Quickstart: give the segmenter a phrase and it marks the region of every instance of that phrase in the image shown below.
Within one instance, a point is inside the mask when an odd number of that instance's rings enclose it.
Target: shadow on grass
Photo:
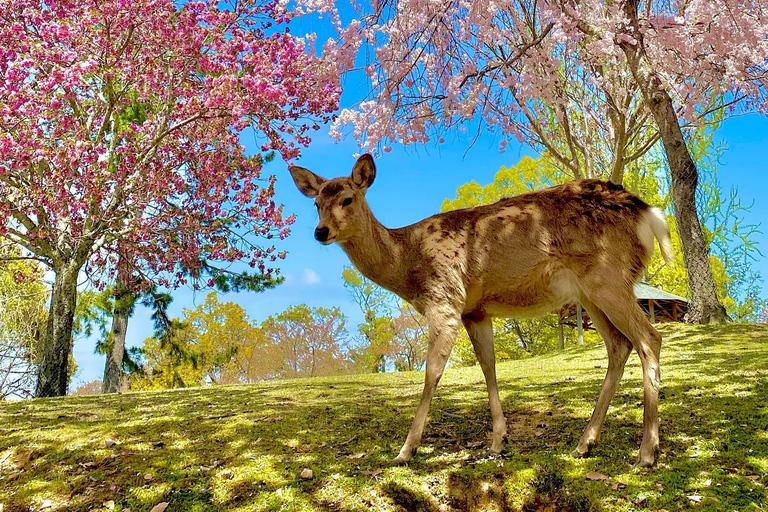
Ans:
[[[662,442],[658,468],[643,471],[632,467],[640,439],[642,412],[638,364],[628,370],[606,420],[602,438],[590,459],[578,460],[569,455],[587,421],[602,380],[605,356],[603,347],[579,347],[563,355],[499,365],[499,381],[510,434],[503,456],[492,458],[485,456],[490,417],[480,369],[449,369],[434,402],[421,451],[407,467],[390,465],[406,433],[421,389],[421,374],[356,376],[162,392],[31,401],[0,406],[0,499],[5,511],[38,510],[44,500],[50,500],[54,510],[100,510],[111,500],[117,510],[147,511],[158,502],[169,501],[169,510],[199,511],[232,510],[615,510],[688,508],[695,503],[689,496],[700,496],[700,506],[714,510],[756,510],[767,505],[764,486],[768,467],[768,328],[729,326],[727,337],[713,327],[683,328],[667,333],[662,365],[665,381],[660,409]],[[590,481],[584,476],[590,470],[610,476],[608,481]],[[304,468],[313,470],[313,478],[300,477]]]

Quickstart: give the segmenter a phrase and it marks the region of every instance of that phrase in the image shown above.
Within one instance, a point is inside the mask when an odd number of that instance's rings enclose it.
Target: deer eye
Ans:
[[[353,203],[353,199],[352,197],[348,197],[344,199],[342,203],[342,207],[344,207],[348,206]]]

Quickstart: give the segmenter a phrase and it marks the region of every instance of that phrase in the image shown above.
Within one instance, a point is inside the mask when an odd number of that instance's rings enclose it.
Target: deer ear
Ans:
[[[289,170],[298,189],[306,196],[312,198],[317,197],[320,188],[325,181],[325,179],[302,167],[296,166],[291,166]]]
[[[376,173],[376,169],[373,158],[370,154],[364,154],[357,160],[353,168],[351,176],[352,181],[362,189],[365,190],[370,187],[374,180]]]

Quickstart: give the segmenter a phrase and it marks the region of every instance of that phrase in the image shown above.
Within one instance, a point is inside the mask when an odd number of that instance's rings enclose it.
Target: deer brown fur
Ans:
[[[493,424],[491,452],[501,453],[506,426],[497,388],[491,318],[535,316],[558,309],[566,303],[580,302],[605,341],[609,358],[607,374],[590,421],[573,454],[585,457],[597,440],[609,405],[632,348],[641,356],[644,387],[644,431],[638,459],[640,466],[652,466],[658,446],[659,336],[638,305],[632,288],[654,250],[654,238],[658,239],[665,260],[670,258],[669,232],[661,212],[615,184],[594,180],[581,180],[502,200],[493,204],[438,214],[406,227],[390,230],[378,222],[368,207],[364,194],[375,179],[375,165],[370,155],[362,155],[355,164],[351,176],[326,180],[301,167],[291,167],[291,174],[300,191],[315,200],[320,220],[314,236],[323,244],[338,243],[363,275],[411,303],[425,317],[430,329],[424,390],[409,432],[396,462],[408,461],[420,443],[430,404],[461,324],[466,328],[486,379]]]

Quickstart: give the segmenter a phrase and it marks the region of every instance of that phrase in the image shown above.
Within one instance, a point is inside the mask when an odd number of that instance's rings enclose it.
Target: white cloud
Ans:
[[[320,276],[314,270],[310,268],[305,268],[302,277],[303,282],[308,285],[312,285],[319,284],[321,280]]]

